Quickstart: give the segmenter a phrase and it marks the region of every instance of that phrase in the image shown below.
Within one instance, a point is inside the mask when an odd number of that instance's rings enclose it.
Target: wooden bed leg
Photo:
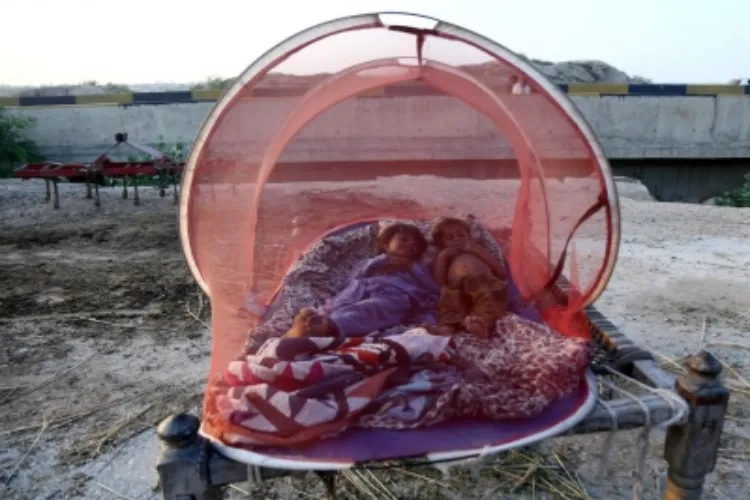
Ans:
[[[699,500],[702,494],[705,476],[714,469],[717,458],[719,443],[730,393],[719,378],[722,370],[721,363],[707,351],[702,350],[687,361],[687,372],[676,381],[676,392],[688,402],[690,414],[685,424],[673,426],[668,429],[665,450],[665,458],[669,466],[664,500]]]
[[[100,197],[99,186],[98,181],[97,183],[95,179],[94,185],[95,195],[94,200],[95,198],[95,203],[94,203],[96,207],[100,207],[101,206]]]
[[[326,490],[326,495],[329,500],[337,500],[336,489],[336,481],[337,471],[315,471],[322,481]]]
[[[58,179],[56,178],[52,180],[53,186],[53,208],[55,209],[59,209],[60,207],[59,197],[58,184]]]
[[[168,181],[166,175],[166,171],[161,167],[158,172],[159,195],[163,199],[166,195],[166,185]]]
[[[88,168],[86,171],[86,175],[85,180],[87,193],[86,195],[86,199],[92,199],[93,197],[92,193],[91,176],[91,172]]]
[[[223,491],[220,486],[210,484],[209,475],[209,443],[197,433],[201,422],[193,415],[179,414],[169,417],[160,423],[157,429],[158,436],[162,442],[162,448],[157,465],[164,500],[220,500],[224,498]]]
[[[134,191],[134,206],[140,206],[140,200],[138,184],[138,178],[137,176],[133,176],[133,181],[132,183]]]
[[[175,205],[179,205],[179,193],[178,188],[177,175],[173,172],[172,171],[171,177],[173,188],[173,200]]]

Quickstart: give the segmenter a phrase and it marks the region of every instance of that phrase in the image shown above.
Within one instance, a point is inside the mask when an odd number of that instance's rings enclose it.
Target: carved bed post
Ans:
[[[668,428],[665,449],[665,458],[669,465],[666,490],[663,500],[700,500],[706,475],[715,469],[719,443],[729,399],[729,392],[719,378],[722,370],[720,362],[707,351],[702,350],[687,361],[687,373],[680,377],[676,384],[676,392],[686,400],[690,408],[690,414],[686,423]]]
[[[222,488],[210,484],[209,471],[209,451],[210,444],[197,433],[201,423],[197,417],[187,414],[177,414],[169,417],[160,423],[157,429],[157,433],[162,443],[162,448],[157,465],[164,500],[220,500],[224,498]]]

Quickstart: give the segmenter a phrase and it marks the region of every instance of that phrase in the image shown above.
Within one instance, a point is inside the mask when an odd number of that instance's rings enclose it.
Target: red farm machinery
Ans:
[[[166,188],[170,183],[173,188],[173,199],[176,204],[179,198],[178,187],[180,175],[184,167],[184,162],[177,161],[170,156],[155,148],[145,145],[129,142],[127,133],[121,132],[115,134],[115,143],[91,163],[66,163],[46,162],[25,164],[14,171],[14,176],[25,180],[32,179],[44,179],[46,186],[46,202],[54,200],[54,208],[58,209],[60,205],[58,183],[62,181],[86,183],[87,199],[93,199],[95,206],[100,206],[99,188],[109,180],[115,182],[122,180],[122,199],[128,199],[128,185],[129,179],[133,190],[134,205],[140,205],[139,188],[139,179],[147,178],[154,179],[162,197],[166,197]],[[110,157],[114,150],[126,146],[149,158],[130,161],[113,161]]]

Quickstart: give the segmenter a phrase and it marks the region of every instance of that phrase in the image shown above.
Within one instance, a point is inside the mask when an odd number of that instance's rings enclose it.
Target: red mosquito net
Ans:
[[[186,168],[181,203],[181,233],[184,250],[193,274],[212,301],[212,377],[220,375],[230,360],[240,354],[250,332],[259,324],[291,265],[307,249],[327,233],[358,221],[378,219],[432,219],[439,216],[472,214],[501,244],[514,282],[525,299],[537,305],[549,324],[565,335],[588,336],[588,331],[579,321],[581,310],[601,293],[613,269],[619,242],[618,203],[607,160],[587,124],[568,98],[525,60],[486,38],[450,24],[414,16],[362,15],[325,23],[302,32],[273,48],[248,68],[223,95],[203,125]],[[560,275],[571,281],[567,305],[551,299],[549,286]]]

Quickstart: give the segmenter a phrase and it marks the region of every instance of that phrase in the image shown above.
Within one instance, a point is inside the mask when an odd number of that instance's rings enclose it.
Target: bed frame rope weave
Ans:
[[[635,402],[643,412],[644,423],[638,439],[633,484],[633,500],[641,500],[643,495],[643,481],[646,460],[650,449],[650,436],[652,428],[665,429],[673,425],[685,423],[690,411],[687,402],[672,390],[648,385],[631,376],[632,363],[638,360],[655,361],[651,353],[635,344],[593,306],[588,306],[585,311],[594,346],[594,351],[590,365],[600,384],[605,386],[611,391],[617,392]],[[641,398],[608,380],[608,376],[633,384],[650,394],[657,395],[670,405],[671,417],[653,426],[651,411]],[[600,396],[596,403],[605,409],[611,418],[611,428],[602,447],[599,471],[600,478],[606,472],[614,438],[620,426],[616,413],[608,402]],[[556,286],[552,287],[551,291],[557,303],[563,305],[567,303],[570,283],[561,275]]]
[[[702,351],[691,357],[687,364],[687,374],[677,379],[662,369],[649,351],[636,345],[592,305],[584,310],[592,340],[593,350],[590,365],[600,388],[596,404],[589,415],[565,434],[571,435],[608,431],[602,448],[599,475],[605,474],[616,433],[621,430],[639,428],[633,484],[633,499],[641,500],[643,495],[643,478],[650,445],[650,433],[653,428],[668,428],[664,457],[669,465],[665,497],[671,500],[696,500],[701,498],[705,476],[714,469],[729,393],[720,380],[721,365],[710,353]],[[164,445],[158,466],[165,498],[171,500],[186,498],[198,500],[222,499],[221,486],[244,481],[256,482],[290,475],[290,471],[280,470],[236,462],[216,452],[209,442],[197,434],[200,422],[196,417],[182,414],[168,418],[159,425],[158,434]],[[478,465],[490,455],[484,451],[471,459],[449,460],[439,463],[420,457],[387,461],[355,463],[355,469],[377,469],[397,467],[434,466],[444,472],[456,465]],[[566,305],[571,286],[562,275],[547,291],[558,305]],[[334,493],[335,472],[318,472],[330,495]],[[500,235],[493,233],[495,240],[505,249],[507,231],[502,231]],[[638,396],[629,387],[637,388],[645,394]],[[614,392],[623,397],[613,399]]]
[[[665,429],[673,425],[685,423],[689,413],[689,408],[686,402],[674,392],[664,389],[651,387],[632,378],[628,377],[609,367],[605,367],[607,372],[617,377],[625,379],[652,394],[660,395],[669,405],[672,410],[671,418],[654,426],[651,423],[651,415],[648,407],[642,400],[632,393],[605,379],[600,379],[601,383],[631,399],[638,403],[644,414],[645,423],[639,437],[637,460],[633,488],[633,500],[640,500],[643,492],[643,480],[645,464],[650,447],[650,433],[652,428]],[[613,439],[619,424],[616,414],[604,399],[599,398],[596,403],[605,407],[612,418],[612,429],[608,435],[603,447],[600,474],[602,474],[606,469]]]

